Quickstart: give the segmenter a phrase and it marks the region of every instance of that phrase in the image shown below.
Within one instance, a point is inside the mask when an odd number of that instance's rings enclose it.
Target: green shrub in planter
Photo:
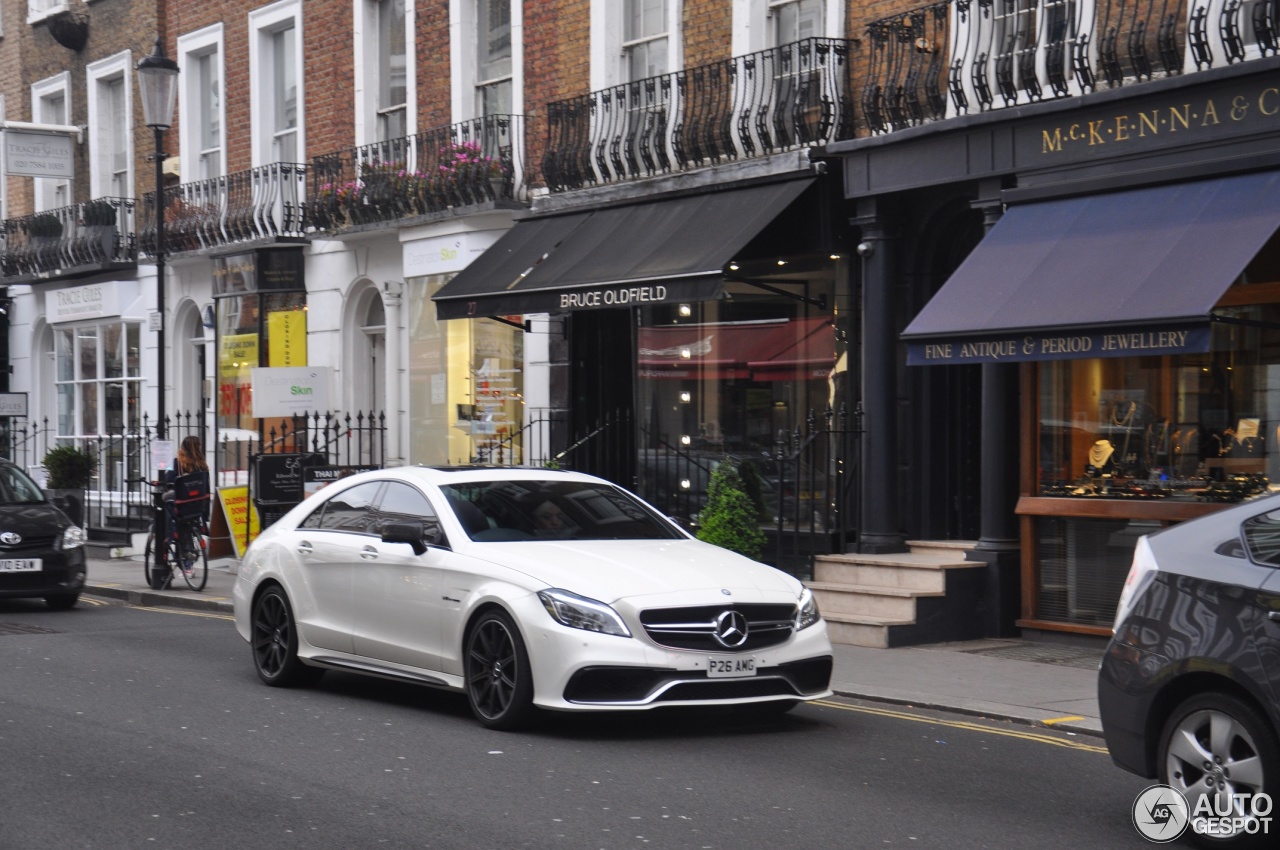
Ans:
[[[63,230],[63,224],[56,214],[48,213],[42,213],[31,216],[27,223],[27,232],[31,237],[44,238],[57,238],[62,236]]]
[[[115,207],[107,200],[100,199],[87,202],[82,205],[81,212],[82,221],[85,226],[113,226],[117,224],[117,212]]]
[[[726,458],[717,465],[710,477],[707,503],[699,513],[698,539],[736,552],[752,559],[758,559],[764,550],[766,539],[759,526],[759,508],[745,491],[741,475],[732,461]]]
[[[55,490],[86,490],[90,484],[95,465],[94,457],[73,445],[60,445],[48,452],[43,459],[43,464],[48,474],[47,488]]]

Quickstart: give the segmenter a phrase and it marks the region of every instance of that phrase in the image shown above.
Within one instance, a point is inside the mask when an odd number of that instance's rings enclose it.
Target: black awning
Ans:
[[[802,179],[519,221],[508,233],[434,295],[439,319],[635,306],[643,304],[707,301],[722,296],[724,266],[810,186],[813,178]]]
[[[909,365],[927,365],[1168,354],[1209,350],[1210,310],[1280,226],[1280,172],[1268,172],[1032,204],[1011,208],[904,331]]]

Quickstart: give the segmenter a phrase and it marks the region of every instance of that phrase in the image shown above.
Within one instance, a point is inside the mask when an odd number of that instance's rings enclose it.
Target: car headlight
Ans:
[[[797,613],[795,621],[795,630],[800,631],[819,622],[821,617],[816,601],[810,589],[805,587],[798,600]]]
[[[601,602],[577,595],[562,589],[548,589],[538,593],[539,598],[550,616],[564,626],[605,634],[630,637],[630,632],[621,618],[611,607]]]
[[[84,546],[87,536],[83,528],[75,525],[71,525],[64,530],[59,542],[59,548],[65,551],[75,549]]]

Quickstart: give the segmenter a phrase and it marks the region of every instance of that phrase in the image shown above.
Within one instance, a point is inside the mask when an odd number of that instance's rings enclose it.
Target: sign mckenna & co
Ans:
[[[1047,125],[1038,123],[1022,125],[1015,129],[1015,146],[1017,161],[1022,164],[1045,162],[1062,163],[1169,148],[1201,141],[1213,141],[1280,129],[1280,86],[1272,75],[1266,79],[1241,79],[1194,91],[1181,90],[1108,108],[1066,113],[1072,117]]]

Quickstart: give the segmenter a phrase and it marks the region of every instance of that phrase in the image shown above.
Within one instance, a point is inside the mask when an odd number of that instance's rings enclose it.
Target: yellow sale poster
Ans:
[[[235,550],[236,557],[241,559],[247,546],[260,532],[259,518],[256,509],[250,502],[247,486],[218,488],[218,497],[229,527],[229,531]]]

